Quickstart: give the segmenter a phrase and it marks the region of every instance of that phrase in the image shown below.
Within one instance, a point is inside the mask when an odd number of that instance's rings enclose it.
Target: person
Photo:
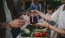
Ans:
[[[11,28],[20,28],[24,23],[25,25],[25,20],[18,19],[21,15],[21,13],[16,9],[14,5],[13,0],[0,0],[0,38],[12,38],[11,35],[12,37],[11,32]],[[15,33],[16,33],[16,32],[15,31]]]
[[[48,4],[47,7],[47,12],[46,16],[50,16],[51,18],[52,13],[53,15],[54,9],[55,8],[52,4]],[[55,22],[53,21],[44,20],[47,21],[49,24],[54,25],[55,25]]]
[[[55,8],[52,4],[48,4],[47,7],[47,12],[46,16],[50,16],[50,18],[55,10],[54,8]],[[54,31],[49,29],[48,28],[49,32],[50,38],[52,38],[54,34]],[[47,21],[50,25],[55,26],[56,26],[56,23],[53,21],[44,20]]]
[[[42,22],[44,23],[39,23],[35,24],[37,25],[48,28],[58,33],[58,37],[56,38],[65,38],[65,20],[64,22],[65,18],[64,15],[65,17],[65,12],[64,14],[65,10],[65,4],[62,5],[53,13],[51,17],[47,16],[46,15],[41,13],[42,12],[37,11],[37,10],[33,12],[37,12],[34,14],[39,15],[45,19],[47,20],[56,22],[58,25],[58,27],[55,27],[49,24],[45,21]],[[62,1],[65,3],[65,0]]]
[[[42,3],[39,2],[39,0],[32,0],[32,2],[29,9],[31,10],[35,10],[35,9],[44,13],[44,9]]]

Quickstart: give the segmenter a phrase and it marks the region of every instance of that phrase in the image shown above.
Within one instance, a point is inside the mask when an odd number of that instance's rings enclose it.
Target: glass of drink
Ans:
[[[31,24],[35,24],[39,22],[38,21],[37,16],[35,16],[31,15],[30,18],[30,22]]]

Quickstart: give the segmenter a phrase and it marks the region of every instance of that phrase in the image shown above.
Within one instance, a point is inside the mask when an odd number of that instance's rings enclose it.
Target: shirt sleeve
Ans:
[[[51,19],[55,22],[57,22],[57,21],[59,17],[59,15],[62,10],[63,5],[62,5],[51,15]]]

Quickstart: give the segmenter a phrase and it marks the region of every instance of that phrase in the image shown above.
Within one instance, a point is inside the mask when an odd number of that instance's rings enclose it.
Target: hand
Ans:
[[[30,16],[25,15],[24,18],[24,20],[28,23],[30,23]]]
[[[45,21],[41,22],[43,23],[38,23],[35,25],[44,27],[48,28],[49,24]]]
[[[40,17],[43,13],[39,11],[35,10],[33,11],[33,15],[40,15]]]
[[[10,22],[9,21],[10,26],[14,28],[18,28],[22,27],[25,23],[25,20],[16,19],[14,20]]]

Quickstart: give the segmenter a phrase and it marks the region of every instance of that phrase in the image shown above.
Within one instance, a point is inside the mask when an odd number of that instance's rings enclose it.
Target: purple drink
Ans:
[[[38,22],[37,16],[30,16],[30,23],[33,24],[39,23]]]

